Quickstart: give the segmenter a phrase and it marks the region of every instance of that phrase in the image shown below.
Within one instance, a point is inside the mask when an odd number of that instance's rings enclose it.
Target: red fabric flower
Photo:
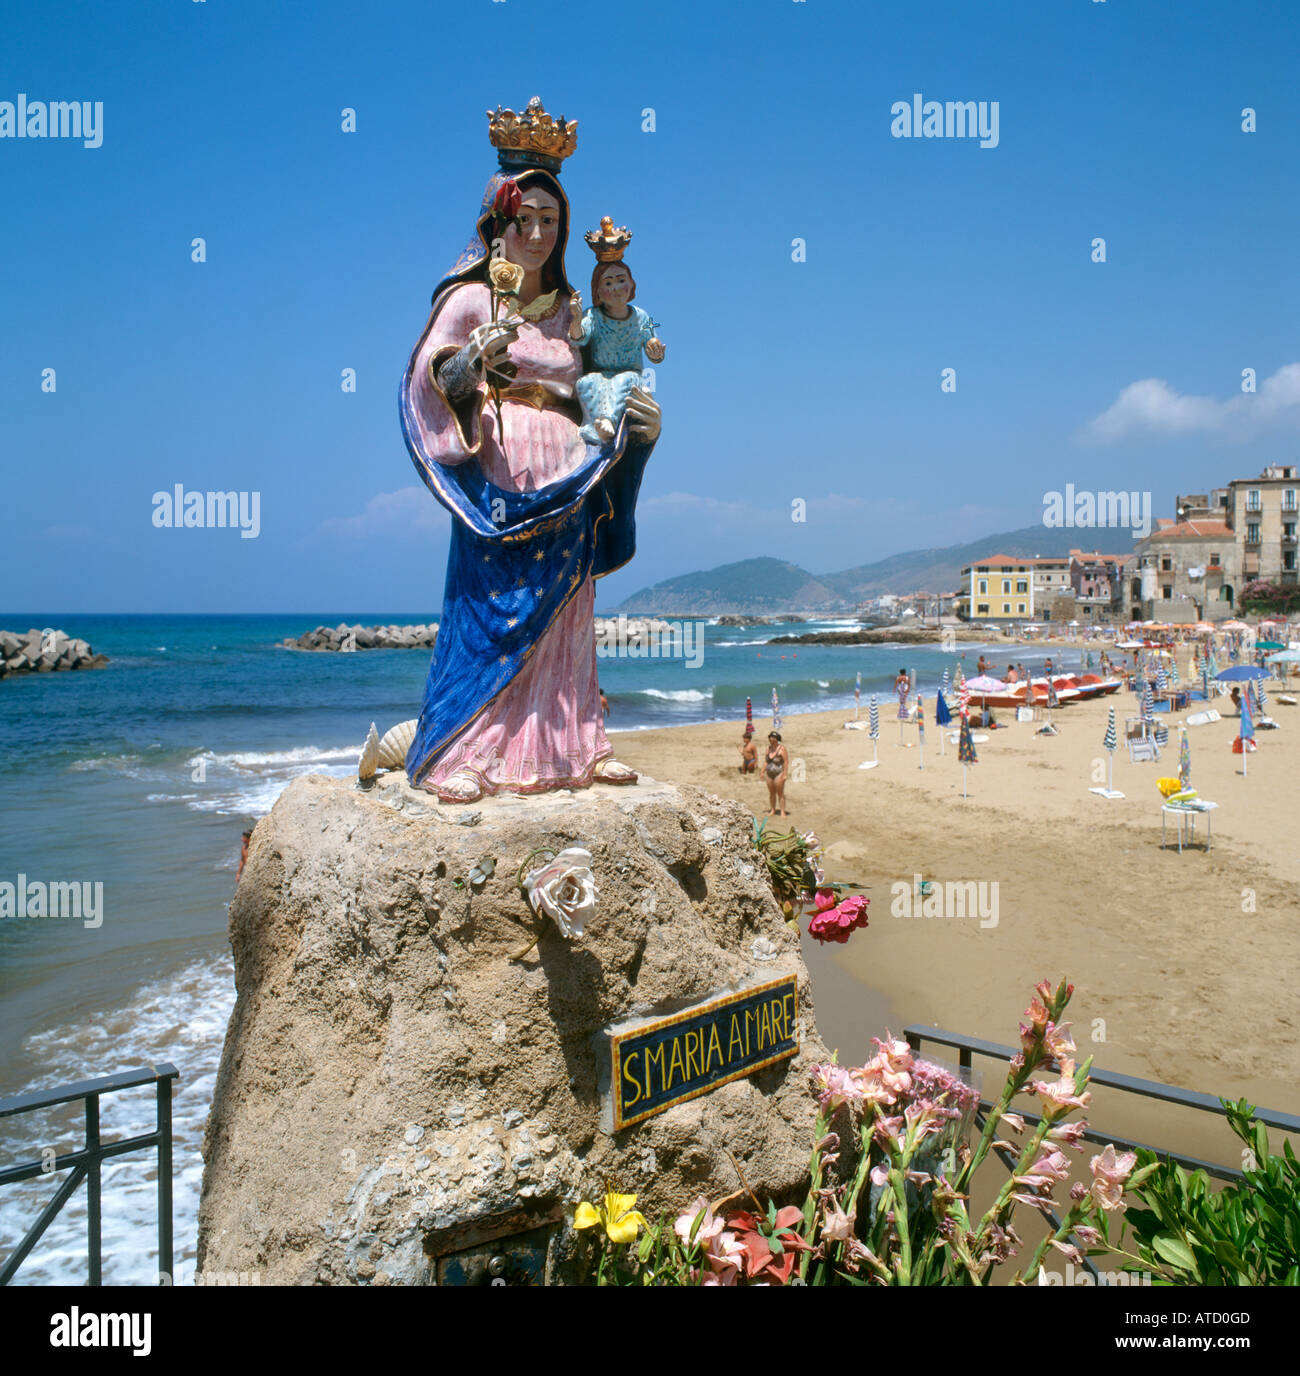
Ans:
[[[757,1215],[744,1211],[728,1216],[726,1226],[733,1233],[745,1252],[744,1271],[746,1278],[768,1283],[788,1284],[797,1252],[810,1249],[802,1237],[791,1229],[803,1223],[803,1213],[797,1206],[787,1206],[776,1213],[774,1230],[783,1248],[779,1257],[774,1254],[767,1239],[759,1231],[760,1220]]]
[[[501,184],[496,193],[493,205],[493,213],[505,220],[511,220],[518,214],[522,200],[522,194],[515,179],[507,178]]]
[[[845,943],[854,929],[868,926],[867,907],[870,901],[863,896],[856,895],[844,900],[836,907],[818,911],[811,919],[809,925],[809,934],[821,942]]]

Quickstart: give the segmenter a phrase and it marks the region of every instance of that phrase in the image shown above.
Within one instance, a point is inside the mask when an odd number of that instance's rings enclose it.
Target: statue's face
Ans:
[[[616,308],[623,306],[628,302],[632,290],[630,277],[626,270],[620,267],[607,270],[599,279],[598,294],[600,303]]]
[[[518,216],[518,224],[509,226],[505,236],[505,253],[508,260],[530,271],[540,270],[550,256],[555,246],[560,224],[560,208],[557,200],[542,188],[525,189]]]

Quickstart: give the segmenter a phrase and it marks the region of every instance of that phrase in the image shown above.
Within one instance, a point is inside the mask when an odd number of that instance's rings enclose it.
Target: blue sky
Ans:
[[[636,232],[628,260],[669,351],[656,379],[666,424],[642,491],[639,558],[599,589],[604,606],[660,578],[763,553],[823,572],[1032,523],[1054,487],[1150,489],[1160,515],[1174,498],[1299,457],[1300,386],[1296,255],[1300,12],[1292,4],[1120,3],[866,5],[815,0],[625,5],[529,1],[307,6],[169,0],[144,6],[10,6],[0,64],[0,99],[102,101],[103,145],[0,137],[0,435],[6,516],[0,550],[0,608],[29,611],[267,611],[437,607],[445,562],[447,519],[416,478],[396,421],[397,383],[427,315],[429,293],[468,237],[484,181],[495,168],[483,111],[535,95],[579,123],[579,148],[563,172],[580,231],[607,213]],[[152,494],[175,486],[260,492],[261,534],[154,528]],[[999,142],[892,137],[892,104],[927,99],[999,102]],[[588,249],[571,234],[569,275],[586,281]],[[1259,391],[1241,394],[1242,369],[1255,368]],[[340,132],[342,108],[356,109],[357,132]],[[1107,262],[1090,261],[1093,237],[1105,236]],[[340,391],[341,369],[356,369],[357,392]],[[941,369],[956,369],[957,391],[940,392]],[[1243,107],[1257,110],[1257,132],[1241,131]],[[190,261],[194,237],[206,239],[207,262]]]

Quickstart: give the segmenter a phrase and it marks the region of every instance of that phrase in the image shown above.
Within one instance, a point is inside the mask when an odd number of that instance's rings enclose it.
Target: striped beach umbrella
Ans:
[[[1113,770],[1114,754],[1117,747],[1117,739],[1115,710],[1112,706],[1109,710],[1107,727],[1103,740],[1103,747],[1108,753],[1108,776],[1107,793],[1113,793]]]
[[[1158,749],[1163,748],[1167,745],[1169,737],[1168,729],[1163,720],[1157,720],[1154,729],[1154,740]]]
[[[1171,661],[1170,670],[1170,682],[1175,689],[1180,686],[1180,676],[1176,657]]]
[[[772,730],[779,731],[781,726],[781,719],[779,713],[779,702],[778,693],[775,685],[772,690],[771,701],[771,705],[773,717],[773,723]]]
[[[858,720],[860,708],[861,678],[861,672],[857,671],[855,678],[855,721]]]
[[[1169,681],[1168,676],[1162,664],[1157,669],[1155,685],[1156,692],[1163,696],[1168,693]]]
[[[869,700],[869,736],[873,744],[873,760],[878,761],[878,741],[880,734],[880,727],[878,707],[876,695],[872,694]]]
[[[1180,729],[1179,776],[1180,785],[1183,790],[1187,790],[1190,786],[1190,746],[1188,733],[1185,727]]]
[[[1252,685],[1255,696],[1255,704],[1257,711],[1257,715],[1262,716],[1267,702],[1267,696],[1264,689],[1263,680],[1255,680]]]
[[[925,730],[923,697],[918,694],[916,706],[917,716],[919,759],[918,768],[924,769],[924,752]]]
[[[939,698],[947,697],[946,696],[950,689],[950,672],[948,668],[945,668],[943,674],[939,691]]]
[[[1149,681],[1144,680],[1140,702],[1140,716],[1145,722],[1154,719],[1154,701]]]
[[[752,733],[753,729],[753,709],[751,697],[747,695],[746,702],[746,729],[748,733]]]
[[[945,745],[946,729],[953,719],[943,694],[939,694],[936,698],[935,709],[935,721],[937,726],[941,728],[939,737],[940,743],[941,755],[946,754]]]
[[[963,716],[960,729],[959,744],[959,759],[963,768],[963,798],[967,797],[967,766],[978,763],[975,750],[968,716]]]

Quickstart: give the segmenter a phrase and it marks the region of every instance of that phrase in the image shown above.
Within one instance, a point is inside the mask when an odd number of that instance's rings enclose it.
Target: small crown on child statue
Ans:
[[[498,106],[496,111],[487,111],[490,143],[498,150],[499,161],[503,170],[520,170],[533,165],[558,173],[561,162],[575,151],[577,140],[577,121],[566,121],[563,115],[555,119],[544,110],[540,97],[534,96],[522,114]]]
[[[599,230],[587,232],[584,237],[599,262],[620,262],[624,253],[633,234],[624,227],[615,229],[611,217],[605,216],[601,218]]]

